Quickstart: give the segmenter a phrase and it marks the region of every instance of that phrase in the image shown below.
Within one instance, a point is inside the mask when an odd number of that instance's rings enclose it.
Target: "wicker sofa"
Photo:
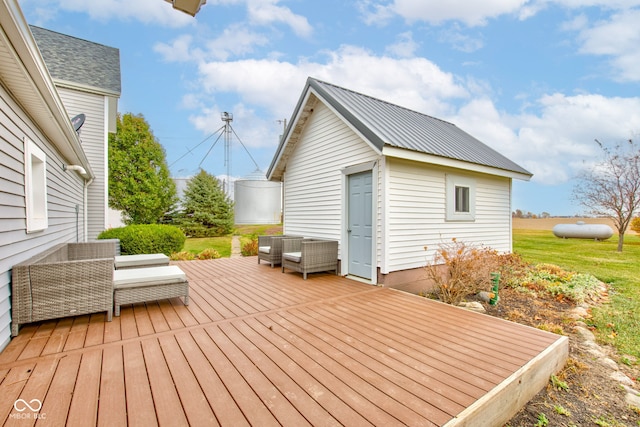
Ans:
[[[28,323],[58,318],[106,311],[108,321],[112,321],[113,301],[113,287],[114,255],[119,249],[119,244],[115,239],[84,243],[67,243],[59,244],[23,262],[12,267],[12,336],[17,336],[20,325]]]
[[[307,273],[330,271],[335,271],[337,275],[338,261],[338,241],[331,240],[294,238],[283,239],[282,258],[282,273],[287,268],[299,272],[303,274],[303,279],[307,280]]]

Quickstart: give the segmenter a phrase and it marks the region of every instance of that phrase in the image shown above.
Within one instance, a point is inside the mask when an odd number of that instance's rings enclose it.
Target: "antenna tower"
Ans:
[[[232,131],[231,123],[233,120],[233,113],[223,112],[221,115],[221,120],[225,123],[223,131],[224,135],[225,149],[224,160],[227,170],[225,182],[225,189],[228,196],[230,193],[230,187],[231,165],[231,137]]]

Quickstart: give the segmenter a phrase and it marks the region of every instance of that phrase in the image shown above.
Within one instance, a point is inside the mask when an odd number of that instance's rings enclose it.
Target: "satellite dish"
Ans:
[[[81,113],[72,118],[71,122],[75,130],[77,133],[84,123],[86,118],[85,114]]]

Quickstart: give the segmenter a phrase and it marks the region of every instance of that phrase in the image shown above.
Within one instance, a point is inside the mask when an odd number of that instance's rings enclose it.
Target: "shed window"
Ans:
[[[469,213],[470,209],[470,202],[469,198],[470,192],[470,188],[466,186],[455,186],[455,213]]]
[[[47,196],[46,175],[46,154],[30,140],[25,137],[25,192],[26,214],[26,231],[29,233],[43,230],[48,227]]]
[[[465,177],[453,175],[446,175],[446,219],[449,221],[475,221],[475,180]]]

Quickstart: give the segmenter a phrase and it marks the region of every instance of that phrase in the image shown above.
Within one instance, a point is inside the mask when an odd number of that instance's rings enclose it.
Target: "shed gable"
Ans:
[[[344,195],[342,170],[355,164],[370,162],[379,159],[378,154],[323,103],[319,102],[308,116],[305,125],[300,128],[299,137],[296,144],[291,146],[285,174],[284,196],[285,234],[292,234],[340,240],[342,229],[342,215]]]

